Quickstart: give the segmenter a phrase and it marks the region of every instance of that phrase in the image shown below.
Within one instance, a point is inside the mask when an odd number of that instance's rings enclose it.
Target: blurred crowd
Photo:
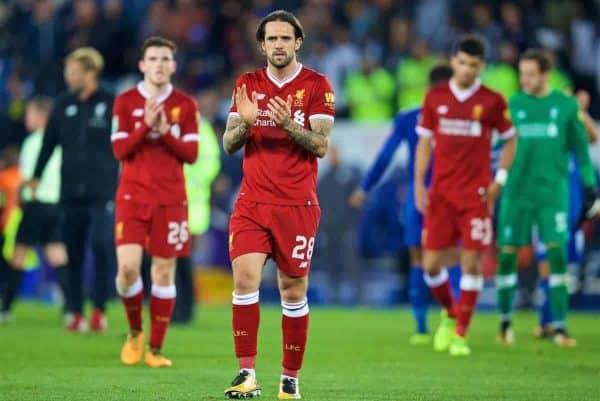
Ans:
[[[173,40],[178,45],[175,84],[196,97],[204,120],[213,126],[218,138],[222,134],[229,110],[235,77],[266,64],[255,39],[255,29],[261,17],[276,9],[284,8],[296,13],[308,34],[298,55],[301,62],[327,75],[336,91],[336,116],[352,121],[386,123],[400,110],[420,105],[427,87],[427,71],[441,60],[447,59],[457,38],[467,32],[477,33],[486,41],[488,52],[482,81],[508,97],[517,91],[519,86],[516,64],[520,53],[530,47],[542,47],[553,51],[556,66],[551,75],[552,87],[570,91],[585,89],[591,96],[590,114],[598,120],[600,115],[600,2],[596,0],[522,0],[518,1],[436,0],[24,0],[5,0],[0,3],[0,157],[1,167],[14,166],[18,157],[12,144],[19,145],[26,135],[24,120],[27,101],[36,95],[53,96],[65,89],[63,71],[65,55],[82,46],[91,46],[99,50],[106,62],[101,78],[103,85],[116,93],[132,86],[141,78],[138,70],[139,46],[149,35],[161,35]],[[328,238],[346,238],[344,250],[354,248],[355,227],[366,225],[355,211],[338,207],[355,186],[361,172],[344,166],[357,160],[342,160],[334,154],[326,161],[329,171],[321,177],[319,192],[324,205],[337,205],[332,210],[325,212],[320,247],[327,248]],[[212,223],[221,234],[226,233],[227,215],[241,179],[241,156],[228,157],[221,154],[221,172],[212,185]],[[400,228],[391,225],[384,230],[378,226],[375,231],[363,230],[363,249],[371,249],[367,242],[385,243],[374,231],[396,233]],[[395,201],[398,188],[382,186],[383,199]],[[199,243],[198,250],[220,249]],[[212,257],[227,263],[227,255],[219,254]],[[397,204],[376,210],[397,211]],[[388,222],[398,220],[382,216],[380,220]],[[356,259],[342,263],[348,267]],[[328,259],[321,264],[334,265]]]
[[[197,95],[203,114],[219,127],[224,123],[228,110],[233,77],[264,64],[254,38],[254,30],[259,19],[274,9],[283,8],[295,11],[308,33],[300,52],[302,62],[326,74],[335,88],[339,116],[360,120],[387,120],[398,110],[418,105],[426,88],[426,71],[441,58],[446,58],[457,37],[468,31],[481,35],[489,46],[484,82],[508,95],[519,89],[515,67],[518,54],[528,47],[539,46],[552,50],[558,66],[553,76],[565,89],[586,89],[592,96],[591,112],[596,119],[600,114],[599,96],[600,76],[599,4],[596,0],[516,1],[437,0],[304,0],[11,0],[0,3],[0,111],[4,126],[21,120],[24,108],[24,100],[34,94],[54,95],[63,89],[62,66],[64,56],[76,48],[87,45],[97,48],[107,60],[103,80],[117,91],[137,81],[138,49],[143,39],[153,34],[163,35],[174,40],[179,47],[177,83],[186,90]]]

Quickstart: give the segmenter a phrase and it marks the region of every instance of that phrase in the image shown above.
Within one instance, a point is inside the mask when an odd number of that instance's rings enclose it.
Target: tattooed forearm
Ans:
[[[319,157],[324,157],[327,152],[329,143],[329,139],[333,126],[333,121],[322,119],[318,119],[311,121],[311,130],[306,129],[292,120],[287,123],[284,128],[290,137],[298,144],[310,152]]]
[[[228,118],[225,132],[223,138],[223,147],[227,154],[233,154],[245,145],[251,126],[249,125],[238,116],[234,115]]]

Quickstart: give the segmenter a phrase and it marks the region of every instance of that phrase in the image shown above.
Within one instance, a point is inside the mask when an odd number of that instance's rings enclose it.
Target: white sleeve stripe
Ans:
[[[111,135],[111,141],[114,141],[127,138],[130,135],[126,132],[116,132]]]
[[[416,129],[417,134],[420,136],[431,137],[433,134],[433,130],[428,129],[421,126],[417,126]]]
[[[199,139],[199,135],[196,133],[190,133],[183,135],[182,140],[185,142],[197,142]]]
[[[512,137],[517,133],[513,125],[512,127],[507,130],[499,135],[501,139],[507,139]]]
[[[309,120],[318,119],[326,119],[332,121],[333,121],[336,119],[332,116],[327,114],[314,114],[309,116]]]
[[[234,116],[238,117],[240,116],[238,112],[230,111],[228,117]]]

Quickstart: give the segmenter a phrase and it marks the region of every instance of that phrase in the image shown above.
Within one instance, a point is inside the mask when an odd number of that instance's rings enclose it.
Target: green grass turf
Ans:
[[[570,319],[570,325],[579,342],[578,347],[570,350],[558,349],[550,343],[533,339],[530,333],[536,317],[529,312],[517,316],[517,345],[508,349],[495,344],[497,322],[495,314],[481,313],[475,317],[470,337],[473,355],[460,359],[436,353],[428,346],[410,346],[407,341],[413,326],[408,310],[328,309],[314,307],[311,312],[311,326],[308,350],[301,378],[301,391],[305,400],[600,400],[600,320],[597,315],[575,314]],[[199,308],[196,321],[192,327],[172,327],[163,352],[175,361],[172,369],[152,370],[142,365],[134,367],[121,366],[118,357],[126,327],[120,304],[112,304],[109,310],[110,329],[104,334],[68,334],[60,327],[58,309],[35,304],[21,303],[16,308],[16,322],[0,327],[0,401],[53,400],[222,400],[222,392],[236,373],[230,329],[230,310],[225,307]],[[259,340],[258,377],[263,389],[263,400],[276,400],[281,358],[280,309],[263,306]],[[437,317],[431,317],[432,326],[437,323]]]

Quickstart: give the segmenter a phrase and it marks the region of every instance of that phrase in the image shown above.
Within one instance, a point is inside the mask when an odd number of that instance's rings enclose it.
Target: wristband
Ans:
[[[508,174],[506,169],[499,169],[496,173],[494,178],[495,179],[493,180],[502,186],[504,186],[506,182]]]

